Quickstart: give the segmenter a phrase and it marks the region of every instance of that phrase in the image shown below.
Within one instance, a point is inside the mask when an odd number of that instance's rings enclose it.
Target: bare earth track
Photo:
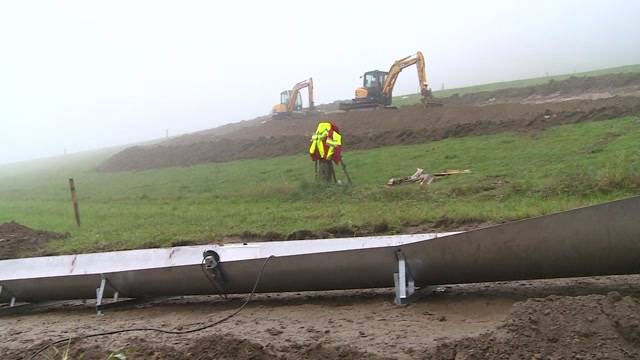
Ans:
[[[274,294],[259,295],[253,303],[236,317],[218,327],[198,333],[177,336],[152,333],[132,333],[85,340],[71,344],[72,359],[106,359],[110,353],[125,352],[129,359],[449,359],[637,359],[640,354],[640,276],[605,277],[448,286],[441,292],[420,297],[411,305],[402,308],[392,304],[392,289],[341,292]],[[217,297],[171,298],[132,309],[112,310],[99,318],[89,304],[71,302],[55,306],[46,311],[0,317],[0,353],[6,358],[25,358],[32,353],[24,349],[35,349],[51,340],[109,330],[148,326],[166,329],[187,330],[186,324],[203,324],[223,317],[239,304],[240,298],[226,302]]]
[[[619,74],[590,78],[575,78],[532,87],[494,91],[446,98],[444,107],[424,109],[420,104],[393,110],[356,111],[279,120],[272,120],[266,117],[182,136],[151,146],[139,146],[128,148],[110,158],[99,167],[98,171],[117,171],[140,170],[172,166],[187,166],[200,163],[221,162],[242,159],[260,159],[302,153],[308,144],[308,138],[320,119],[333,121],[339,126],[345,135],[348,150],[365,149],[392,145],[419,143],[453,137],[488,134],[510,131],[523,131],[538,130],[558,125],[605,119],[633,114],[640,112],[640,74]]]

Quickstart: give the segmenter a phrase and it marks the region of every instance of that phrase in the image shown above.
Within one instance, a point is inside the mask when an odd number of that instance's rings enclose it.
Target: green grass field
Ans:
[[[640,72],[640,64],[630,65],[603,69],[572,74],[567,74],[542,77],[485,84],[459,88],[455,88],[443,90],[433,90],[434,96],[442,98],[457,94],[462,95],[472,93],[487,91],[493,91],[510,88],[515,88],[539,85],[544,84],[552,80],[558,81],[565,80],[572,76],[584,77],[585,76],[595,76],[620,73],[631,73]],[[418,104],[421,98],[420,94],[412,94],[392,97],[394,106],[404,106]]]
[[[630,196],[640,192],[640,120],[634,116],[618,119],[558,127],[541,132],[522,134],[505,133],[494,135],[449,139],[417,145],[388,147],[365,151],[349,151],[346,137],[346,158],[355,187],[318,187],[313,181],[313,165],[304,154],[263,160],[252,160],[135,172],[98,174],[91,169],[115,151],[114,149],[0,167],[0,222],[15,220],[31,227],[71,233],[71,239],[50,243],[51,251],[72,252],[171,245],[181,241],[212,241],[247,232],[263,234],[273,232],[286,235],[298,230],[321,231],[338,227],[347,227],[366,234],[376,228],[391,232],[447,218],[456,223],[475,221],[499,222],[544,214],[574,207]],[[457,175],[423,187],[414,184],[390,188],[383,186],[389,178],[412,174],[418,166],[433,172],[453,168],[473,170],[471,174]],[[75,228],[67,184],[67,177],[75,177],[78,189],[83,225],[81,229]]]

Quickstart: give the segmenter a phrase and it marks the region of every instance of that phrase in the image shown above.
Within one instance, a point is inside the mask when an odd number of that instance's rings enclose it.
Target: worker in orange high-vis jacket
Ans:
[[[314,161],[316,177],[326,182],[332,182],[337,183],[335,171],[333,167],[333,163],[341,165],[350,185],[352,182],[342,158],[342,136],[337,126],[331,122],[319,122],[316,132],[312,135],[309,150],[310,157]]]
[[[337,126],[330,122],[322,122],[318,124],[316,132],[311,138],[311,142],[309,152],[311,159],[315,161],[322,160],[333,161],[337,164],[341,162],[342,144],[342,137]]]

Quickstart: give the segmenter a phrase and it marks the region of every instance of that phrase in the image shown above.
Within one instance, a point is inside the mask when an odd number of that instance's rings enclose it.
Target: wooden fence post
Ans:
[[[79,228],[81,224],[79,209],[77,198],[75,185],[74,180],[73,178],[69,178],[69,186],[71,194],[71,200],[72,200],[75,217],[76,223]]]

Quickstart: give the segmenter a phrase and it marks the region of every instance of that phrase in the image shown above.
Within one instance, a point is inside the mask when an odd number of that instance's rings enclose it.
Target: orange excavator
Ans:
[[[356,89],[355,93],[355,97],[351,102],[339,104],[339,109],[347,111],[353,109],[374,108],[379,107],[392,108],[392,93],[398,76],[402,70],[415,64],[417,69],[419,81],[420,90],[422,97],[421,101],[426,106],[439,106],[443,105],[434,98],[428,86],[426,77],[424,56],[419,50],[417,53],[398,60],[393,63],[388,72],[376,70],[366,72],[363,77],[363,86]]]
[[[301,89],[308,88],[308,100],[309,106],[306,112],[314,112],[315,108],[313,92],[314,87],[312,78],[309,78],[294,85],[292,89],[283,91],[280,94],[280,103],[272,107],[272,118],[284,118],[290,116],[295,113],[303,113],[303,106],[301,93]]]

